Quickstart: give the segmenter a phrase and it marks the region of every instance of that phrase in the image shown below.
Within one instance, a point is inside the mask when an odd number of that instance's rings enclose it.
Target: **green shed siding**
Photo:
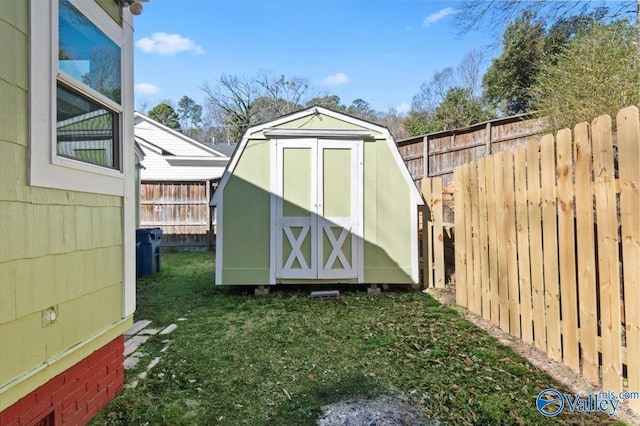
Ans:
[[[338,129],[343,130],[369,130],[360,126],[332,117],[322,114],[316,114],[311,117],[304,117],[285,122],[276,127],[286,129],[311,129],[315,130],[319,129],[330,130]]]
[[[270,148],[267,140],[249,140],[237,167],[227,184],[223,197],[223,264],[222,278],[224,284],[263,284],[269,282],[270,262]]]
[[[410,215],[412,208],[417,208],[412,203],[409,191],[400,189],[406,188],[406,183],[398,167],[390,167],[394,162],[391,152],[384,140],[376,140],[375,143],[365,143],[364,161],[365,165],[364,200],[365,217],[364,235],[365,239],[364,250],[364,273],[366,282],[395,283],[411,283],[411,244],[406,243],[411,240],[412,226],[417,226],[412,221]]]
[[[28,1],[0,0],[0,127],[0,348],[8,349],[1,352],[0,367],[0,411],[69,366],[70,361],[86,356],[99,347],[93,338],[99,335],[122,334],[123,262],[123,199],[118,197],[33,187],[29,185],[29,119],[28,106],[29,92]],[[47,326],[43,322],[43,311],[51,306],[57,307],[57,321]]]
[[[418,275],[417,244],[417,208],[421,199],[393,145],[393,140],[386,129],[321,108],[314,108],[264,124],[249,130],[214,198],[222,216],[218,261],[218,284],[230,285],[243,284],[257,285],[298,283],[319,284],[364,282],[369,283],[414,283]],[[356,244],[361,266],[331,257],[333,265],[326,265],[343,230],[352,226],[347,221],[356,219],[355,238],[341,239],[341,253],[351,253],[352,244]],[[295,266],[299,258],[311,259],[311,238],[299,239],[303,228],[318,236],[316,242],[320,257],[318,269]],[[323,188],[317,205],[312,208],[310,188],[313,192],[316,179],[310,159],[321,168],[316,171],[318,188]],[[357,279],[345,272],[341,278],[328,278],[325,271],[339,270],[344,266],[345,271],[359,270]],[[304,217],[317,210],[322,212],[324,222],[307,224]],[[272,214],[281,215],[284,224],[278,223],[274,237]],[[271,191],[282,194],[285,201],[281,207],[277,198],[272,198]],[[271,157],[276,151],[283,158],[277,164]],[[345,225],[325,225],[343,218]],[[350,165],[352,152],[361,162]],[[362,188],[354,180],[358,175],[361,169]],[[296,255],[292,246],[295,241],[300,246]],[[360,203],[361,199],[361,212],[351,210]],[[280,252],[276,255],[270,251],[275,247]],[[286,238],[280,232],[290,232]],[[310,279],[316,273],[319,279]]]

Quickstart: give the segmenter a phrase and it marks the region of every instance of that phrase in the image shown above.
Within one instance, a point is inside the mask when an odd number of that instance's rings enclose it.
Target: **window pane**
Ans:
[[[117,145],[117,125],[118,115],[114,112],[106,109],[101,105],[59,84],[57,88],[57,151],[58,155],[112,168],[118,168],[116,159]]]
[[[59,44],[58,65],[59,69],[118,103],[120,103],[121,71],[121,48],[109,38],[66,0],[61,0],[59,10]]]

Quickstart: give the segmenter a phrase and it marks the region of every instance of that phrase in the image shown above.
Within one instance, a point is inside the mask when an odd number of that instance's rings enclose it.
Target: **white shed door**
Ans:
[[[341,141],[306,139],[277,141],[276,152],[276,191],[274,191],[276,216],[272,231],[275,235],[275,278],[286,279],[345,279],[358,278],[361,251],[362,174],[361,161],[362,143],[358,141]]]

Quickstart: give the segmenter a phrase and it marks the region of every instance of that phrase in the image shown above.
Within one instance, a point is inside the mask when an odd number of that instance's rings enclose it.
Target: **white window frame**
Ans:
[[[106,102],[103,96],[89,87],[64,76],[58,69],[58,0],[30,0],[30,11],[29,125],[30,133],[29,184],[34,186],[117,196],[123,197],[123,285],[122,318],[130,317],[134,313],[136,305],[135,224],[135,156],[134,152],[133,37],[132,14],[125,8],[121,27],[95,0],[69,0],[78,10],[121,48],[121,102],[116,110],[119,114],[118,170],[58,156],[56,122],[57,99],[56,88],[59,80],[88,97],[112,108],[112,103]]]
[[[133,60],[131,15],[125,11],[122,27],[95,1],[69,0],[71,4],[121,48],[121,104],[113,102],[90,87],[76,80],[58,69],[58,0],[31,0],[30,5],[30,100],[30,185],[119,196],[125,196],[125,171],[132,160],[125,146],[133,141],[132,129],[133,101],[133,74],[131,64]],[[56,91],[58,81],[93,101],[104,105],[118,114],[118,132],[114,146],[118,169],[115,169],[57,155],[56,118],[57,98]]]

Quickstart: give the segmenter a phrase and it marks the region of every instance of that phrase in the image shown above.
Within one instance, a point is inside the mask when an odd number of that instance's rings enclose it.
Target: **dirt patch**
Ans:
[[[375,398],[357,399],[340,402],[327,406],[323,407],[324,416],[318,422],[318,426],[410,426],[417,425],[436,426],[441,424],[439,421],[427,420],[416,410],[407,404],[400,400],[385,396]]]
[[[525,358],[534,366],[544,371],[560,383],[567,387],[571,393],[584,395],[601,391],[601,387],[588,381],[565,365],[552,360],[534,347],[517,338],[510,335],[490,322],[466,310],[460,313],[464,318],[490,334],[502,344],[511,348],[519,355]],[[452,284],[443,289],[434,290],[426,292],[445,306],[455,306],[455,288]],[[640,415],[627,407],[626,403],[622,402],[616,413],[615,419],[628,423],[640,425]]]

